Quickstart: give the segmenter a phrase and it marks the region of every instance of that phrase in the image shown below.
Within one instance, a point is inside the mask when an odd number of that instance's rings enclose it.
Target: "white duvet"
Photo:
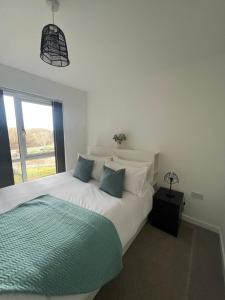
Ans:
[[[153,189],[150,185],[146,190],[144,197],[140,198],[128,192],[124,192],[122,200],[111,196],[100,190],[99,190],[97,182],[93,180],[88,183],[84,183],[72,176],[70,171],[34,181],[10,187],[4,189],[0,189],[0,214],[5,212],[13,208],[19,204],[30,200],[38,196],[45,194],[50,194],[54,196],[78,205],[82,207],[96,212],[106,217],[114,223],[124,248],[126,246],[136,233],[139,227],[150,211],[152,206],[152,199]],[[93,299],[96,292],[87,294],[58,297],[49,297],[29,295],[28,296],[20,295],[14,295],[0,296],[0,300],[20,300],[24,299],[28,300],[39,299],[43,300],[47,299],[68,300],[82,300]]]

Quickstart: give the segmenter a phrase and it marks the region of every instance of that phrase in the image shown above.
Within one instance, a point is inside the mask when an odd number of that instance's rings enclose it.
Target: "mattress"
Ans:
[[[149,185],[142,198],[140,198],[130,193],[125,191],[122,199],[113,197],[104,192],[99,189],[99,183],[93,180],[88,183],[84,183],[73,177],[71,172],[65,172],[37,180],[5,188],[6,189],[0,189],[0,214],[5,212],[13,208],[22,203],[30,200],[41,195],[48,194],[62,199],[78,205],[82,207],[96,212],[108,218],[115,226],[124,249],[136,234],[139,227],[146,218],[152,207],[152,202],[153,188]],[[95,291],[87,294],[56,297],[48,297],[32,295],[4,295],[0,296],[0,300],[44,300],[48,299],[67,300],[88,300],[93,299],[97,292]]]

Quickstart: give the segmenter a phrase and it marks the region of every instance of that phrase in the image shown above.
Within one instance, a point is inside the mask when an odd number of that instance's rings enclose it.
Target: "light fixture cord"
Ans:
[[[52,13],[53,25],[54,23],[54,0],[52,2]]]

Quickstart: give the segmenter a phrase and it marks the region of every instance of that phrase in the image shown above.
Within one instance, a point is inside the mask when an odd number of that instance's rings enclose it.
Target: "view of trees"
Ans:
[[[27,147],[38,147],[42,146],[44,147],[48,145],[52,145],[53,143],[53,133],[52,131],[47,129],[34,128],[32,129],[27,129],[26,132],[26,139]],[[17,149],[18,149],[18,142],[17,129],[15,128],[9,128],[10,145],[12,150]]]

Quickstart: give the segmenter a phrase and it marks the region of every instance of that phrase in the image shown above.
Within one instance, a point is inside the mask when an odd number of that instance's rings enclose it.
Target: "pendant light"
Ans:
[[[65,67],[69,65],[70,63],[68,56],[68,52],[67,47],[65,36],[63,32],[58,26],[54,24],[54,14],[59,8],[59,4],[58,0],[47,0],[47,2],[51,7],[53,19],[53,23],[45,26],[44,27],[42,31],[40,57],[43,61],[53,66],[60,67]]]

